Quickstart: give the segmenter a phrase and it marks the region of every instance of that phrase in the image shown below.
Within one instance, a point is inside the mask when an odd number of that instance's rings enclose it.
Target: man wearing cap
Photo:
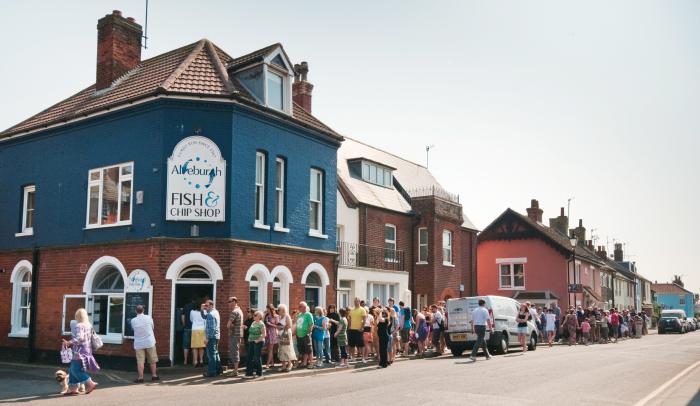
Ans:
[[[231,309],[227,326],[229,333],[229,367],[233,372],[233,376],[238,376],[238,367],[240,360],[240,343],[243,336],[242,322],[243,314],[237,302],[237,297],[234,296],[229,298],[228,304]]]

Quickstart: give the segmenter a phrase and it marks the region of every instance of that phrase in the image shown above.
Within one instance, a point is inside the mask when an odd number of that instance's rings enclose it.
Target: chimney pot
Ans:
[[[583,219],[579,219],[579,227],[583,227],[582,220]]]
[[[119,10],[113,10],[112,15],[120,17],[122,16],[122,12]]]
[[[114,10],[111,15],[107,15],[98,20],[97,28],[98,32],[96,78],[95,90],[100,90],[110,87],[112,82],[137,66],[141,61],[141,52],[142,28],[133,18],[123,18],[120,10]]]
[[[294,65],[295,79],[292,86],[292,93],[293,101],[301,106],[306,111],[311,114],[312,110],[312,96],[313,84],[307,81],[307,78],[309,69],[307,61],[304,61],[299,64]]]
[[[127,17],[127,20],[130,22],[135,23],[135,18],[133,17]]]
[[[560,210],[560,216],[565,216],[565,211],[564,207],[561,207]]]
[[[539,205],[538,200],[532,198],[531,203],[531,207],[526,209],[529,218],[536,222],[541,223],[542,223],[542,218],[543,210],[539,208]]]

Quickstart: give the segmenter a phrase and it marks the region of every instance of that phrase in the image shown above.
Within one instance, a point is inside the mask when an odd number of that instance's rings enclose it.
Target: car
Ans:
[[[661,311],[659,323],[659,333],[663,334],[664,333],[669,330],[675,331],[679,333],[683,334],[689,331],[687,319],[685,311],[681,309],[666,309]],[[666,321],[663,325],[663,330],[662,327],[662,322],[665,318],[677,319],[679,325],[677,325],[671,321]]]
[[[510,347],[519,347],[516,318],[521,304],[512,298],[492,295],[482,296],[466,297],[447,300],[448,326],[448,333],[451,352],[455,356],[460,356],[466,350],[471,350],[476,341],[476,333],[472,330],[471,321],[472,311],[478,307],[478,300],[483,299],[495,325],[494,333],[486,332],[485,338],[490,353],[503,354],[508,352]],[[534,321],[528,321],[528,349],[533,352],[537,346],[537,329]]]
[[[694,318],[687,318],[686,323],[688,332],[689,331],[696,331],[698,326]]]
[[[678,317],[668,316],[663,316],[659,319],[658,326],[658,334],[665,334],[670,331],[680,333],[685,333],[685,328]]]

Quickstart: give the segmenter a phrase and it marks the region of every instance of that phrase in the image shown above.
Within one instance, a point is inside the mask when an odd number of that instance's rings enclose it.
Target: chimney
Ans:
[[[579,226],[574,229],[573,230],[574,235],[577,239],[579,245],[586,245],[586,228],[582,226],[584,225],[582,223],[582,219],[579,219]]]
[[[621,247],[623,247],[622,243],[615,243],[614,247],[614,261],[619,262],[620,262],[624,261],[623,248]]]
[[[312,91],[314,86],[307,81],[307,77],[309,69],[306,61],[294,65],[295,77],[292,87],[292,91],[293,101],[301,106],[306,112],[311,113],[312,111]]]
[[[542,223],[542,220],[543,210],[539,208],[539,204],[537,199],[532,199],[531,202],[531,207],[526,209],[529,218],[538,223]]]
[[[568,236],[567,232],[569,223],[568,218],[565,214],[563,206],[560,210],[560,216],[553,218],[549,218],[550,228],[554,229],[564,236]]]
[[[607,259],[607,253],[604,246],[599,246],[598,249],[597,254],[599,258],[603,259]]]
[[[595,250],[594,247],[593,242],[592,240],[588,240],[587,242],[587,246],[589,250],[593,251]]]
[[[137,66],[141,61],[141,51],[142,29],[141,25],[137,24],[133,18],[124,18],[120,10],[115,10],[99,20],[97,26],[98,34],[97,51],[96,90],[101,90],[110,87],[113,81]]]

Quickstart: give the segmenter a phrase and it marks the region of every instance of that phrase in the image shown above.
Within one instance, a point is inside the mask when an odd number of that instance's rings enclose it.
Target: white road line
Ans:
[[[697,361],[679,373],[671,379],[652,392],[644,398],[637,402],[634,406],[641,406],[645,405],[669,387],[678,380],[689,373],[693,369],[700,365],[700,361]]]

